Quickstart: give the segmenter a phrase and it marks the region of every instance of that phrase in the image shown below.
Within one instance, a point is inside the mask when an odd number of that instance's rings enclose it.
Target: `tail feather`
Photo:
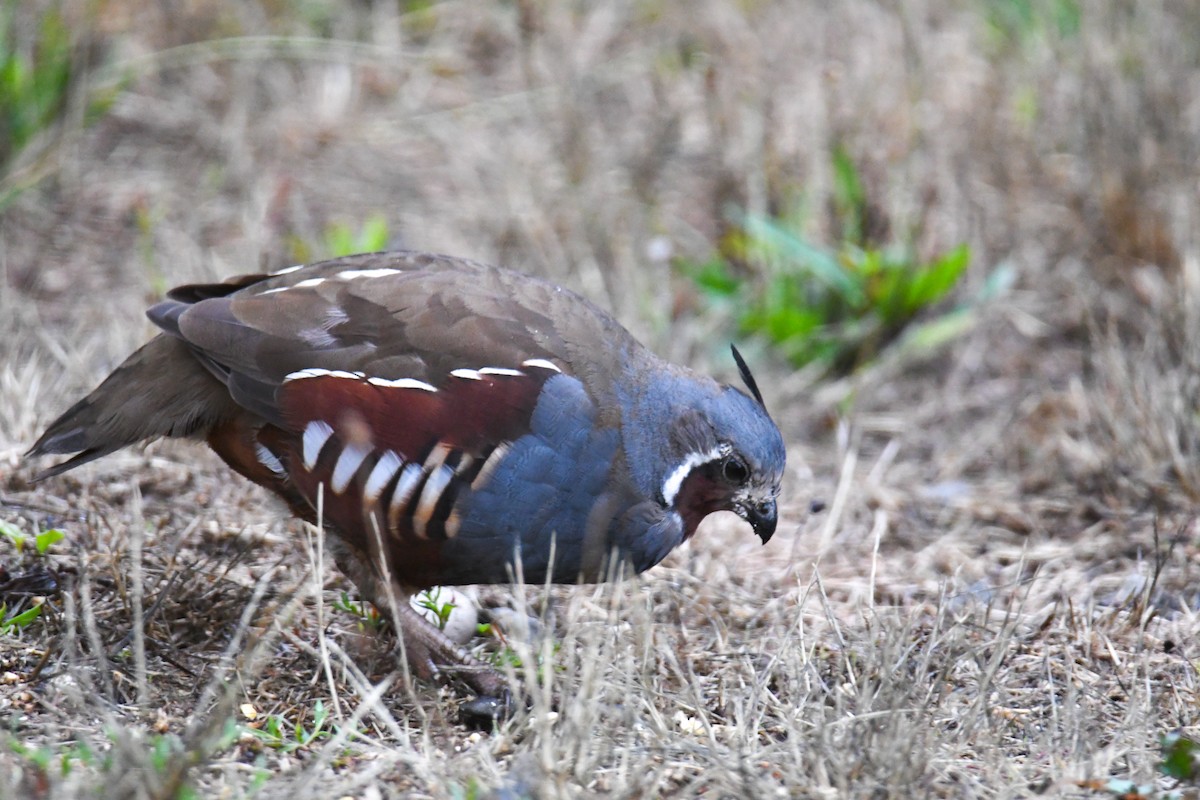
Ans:
[[[32,477],[32,481],[36,482],[57,476],[82,465],[110,454],[121,448],[118,446],[90,449],[78,453],[65,461],[40,471]],[[31,451],[27,456],[34,455]]]
[[[238,412],[224,386],[205,369],[182,341],[161,334],[130,356],[90,394],[75,404],[51,424],[27,452],[26,458],[55,454],[74,454],[72,458],[41,471],[34,480],[49,478],[133,444],[163,436],[176,437],[204,435],[217,424]]]

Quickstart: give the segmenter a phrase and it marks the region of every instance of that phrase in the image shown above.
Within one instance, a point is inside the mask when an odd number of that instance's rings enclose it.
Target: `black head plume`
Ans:
[[[758,386],[745,361],[737,349],[735,345],[731,344],[731,350],[739,371],[741,377],[756,400],[762,405],[765,411],[765,404]]]

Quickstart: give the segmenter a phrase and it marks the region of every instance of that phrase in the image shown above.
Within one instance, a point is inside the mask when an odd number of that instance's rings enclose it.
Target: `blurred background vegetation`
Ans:
[[[1158,745],[1166,728],[1196,728],[1194,652],[1174,627],[1200,609],[1194,508],[1200,492],[1200,7],[1194,0],[732,0],[464,1],[396,0],[0,0],[0,489],[28,504],[10,515],[14,543],[59,530],[30,509],[61,508],[63,500],[22,483],[19,456],[44,423],[153,332],[141,313],[169,287],[361,250],[401,246],[473,257],[546,276],[596,298],[663,356],[732,377],[730,339],[746,353],[791,449],[781,534],[763,554],[711,557],[735,540],[712,534],[689,552],[682,600],[657,587],[721,639],[644,648],[656,656],[787,642],[810,594],[795,581],[799,565],[820,561],[822,608],[804,624],[845,626],[772,688],[778,709],[744,697],[683,716],[754,733],[704,750],[686,731],[631,750],[625,717],[563,721],[539,741],[548,772],[619,763],[656,791],[744,795],[743,766],[771,762],[754,787],[796,794],[819,776],[828,792],[915,795],[1075,790],[1093,774],[1149,779],[1187,747]],[[106,467],[94,485],[65,483],[76,506],[101,506],[128,524],[129,485],[179,531],[204,520],[233,529],[256,512],[214,463],[205,472],[189,450],[185,470]],[[218,752],[208,778],[247,755],[228,739],[202,756],[160,737],[148,756],[114,746],[94,774],[117,775],[129,764],[167,788],[136,796],[174,797],[191,766]],[[969,602],[1017,594],[1028,609],[1053,609],[1022,639],[990,639],[987,627],[936,627]],[[304,693],[276,674],[262,680],[281,696],[302,695],[267,747],[301,753],[331,730]],[[456,797],[502,783],[503,755],[408,765],[434,787],[448,770]],[[950,637],[984,634],[932,666],[906,636],[925,637],[925,624]],[[994,650],[1007,666],[1035,664],[996,691],[1018,709],[1010,719],[985,691]],[[0,627],[27,638],[55,623],[23,606],[6,606]],[[685,661],[690,676],[759,692],[757,678]],[[876,599],[911,614],[912,628],[854,616]],[[593,690],[626,709],[643,686],[627,675]],[[126,539],[102,525],[94,558],[113,553],[115,576]],[[677,694],[657,684],[641,701],[671,721]],[[54,562],[67,543],[22,548],[12,563]],[[190,676],[161,705],[186,718],[196,681]],[[860,655],[902,685],[871,695]],[[185,639],[187,614],[169,605],[158,621]],[[38,711],[50,754],[65,722]],[[129,630],[127,608],[114,601],[104,629]],[[911,699],[918,672],[947,695]],[[216,580],[237,620],[246,597]],[[1054,685],[1022,695],[1036,673]],[[812,500],[827,501],[825,516],[805,515]],[[448,723],[422,741],[441,748]]]
[[[1107,282],[1145,284],[1145,269],[1172,281],[1195,229],[1186,200],[1195,187],[1195,38],[1199,15],[1187,2],[1081,4],[1076,0],[986,0],[852,5],[825,13],[803,3],[705,4],[701,13],[651,1],[584,8],[525,0],[509,4],[272,2],[263,3],[5,2],[0,8],[0,205],[11,254],[28,255],[27,209],[69,197],[87,178],[70,157],[106,139],[116,150],[92,152],[94,171],[123,158],[117,213],[150,272],[167,219],[226,200],[247,209],[233,225],[214,220],[196,243],[232,266],[303,261],[362,247],[399,245],[467,252],[604,291],[623,317],[682,351],[699,342],[669,334],[678,318],[703,314],[716,337],[747,336],[811,379],[851,374],[903,339],[910,355],[928,355],[974,322],[981,304],[1024,276],[1086,257],[1088,271]],[[168,193],[136,184],[174,157],[176,185]],[[18,257],[18,283],[39,287],[39,270]],[[870,48],[838,48],[867,39]]]

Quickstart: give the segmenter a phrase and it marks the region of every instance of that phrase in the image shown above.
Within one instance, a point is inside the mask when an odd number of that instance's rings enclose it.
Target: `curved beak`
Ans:
[[[777,520],[777,510],[775,501],[771,500],[756,504],[748,504],[743,507],[743,517],[751,526],[755,533],[762,541],[764,545],[770,540],[776,530]]]

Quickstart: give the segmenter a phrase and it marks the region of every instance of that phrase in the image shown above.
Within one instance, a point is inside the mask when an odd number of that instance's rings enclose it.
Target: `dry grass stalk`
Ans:
[[[36,163],[48,175],[0,213],[0,517],[29,535],[55,525],[69,535],[43,559],[0,542],[0,564],[13,575],[46,565],[62,583],[38,623],[0,636],[0,797],[226,797],[945,796],[1097,796],[1076,782],[1114,777],[1158,783],[1159,736],[1175,728],[1198,737],[1196,643],[1200,638],[1197,500],[1197,182],[1200,178],[1200,15],[1187,3],[1080,5],[1074,23],[1035,2],[1024,24],[987,3],[705,3],[439,4],[402,15],[395,4],[361,5],[314,21],[297,7],[189,3],[172,20],[117,2],[90,33],[132,71],[108,116],[86,128],[75,122]],[[392,638],[333,606],[344,584],[324,563],[322,542],[193,446],[162,442],[36,486],[18,456],[47,421],[151,332],[140,312],[168,286],[285,264],[299,245],[319,251],[327,224],[385,213],[393,243],[495,260],[563,281],[606,303],[664,355],[703,366],[724,357],[727,335],[662,253],[702,260],[729,225],[728,208],[775,211],[799,194],[810,209],[827,207],[833,143],[854,153],[881,212],[925,254],[967,241],[975,257],[962,297],[972,295],[1001,261],[1015,266],[1016,288],[981,311],[973,328],[943,351],[884,362],[832,390],[800,395],[795,376],[759,377],[791,445],[787,507],[770,548],[749,548],[727,520],[711,520],[690,547],[639,580],[600,588],[516,587],[487,595],[539,620],[545,636],[509,637],[511,681],[530,703],[492,733],[458,725],[455,695],[397,674]],[[323,734],[297,744],[294,725],[312,733],[317,700],[330,712]],[[835,235],[829,218],[813,212],[807,224],[815,240]],[[259,735],[281,719],[283,738]]]

